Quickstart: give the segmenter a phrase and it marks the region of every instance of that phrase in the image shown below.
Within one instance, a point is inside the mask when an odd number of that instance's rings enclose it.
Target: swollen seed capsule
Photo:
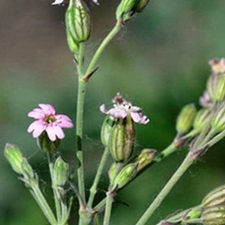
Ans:
[[[206,208],[214,206],[223,205],[225,205],[225,187],[224,185],[220,187],[219,187],[212,191],[204,198],[202,202],[202,206]]]
[[[72,40],[75,42],[79,43],[88,40],[89,36],[90,36],[91,28],[90,16],[84,3],[79,0],[70,0],[70,2],[67,10],[66,13],[65,19],[67,30],[71,36]]]
[[[117,161],[122,162],[128,159],[132,153],[134,144],[135,136],[135,131],[133,121],[130,116],[127,116],[127,117],[123,119],[119,119],[112,129],[109,139],[109,148],[112,156],[115,161]]]
[[[72,53],[76,53],[77,52],[79,48],[79,44],[74,40],[73,41],[73,36],[72,38],[71,34],[67,29],[67,43],[69,48]]]
[[[201,217],[203,225],[224,225],[225,223],[225,206],[214,206],[216,207],[211,207],[204,209],[204,210]]]
[[[106,116],[101,128],[101,141],[104,146],[108,146],[109,144],[109,139],[112,129],[115,124],[117,119],[116,119],[109,115],[106,115]]]

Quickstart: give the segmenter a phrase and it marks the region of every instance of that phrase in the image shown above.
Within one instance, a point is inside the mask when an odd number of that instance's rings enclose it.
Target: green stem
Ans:
[[[77,65],[78,73],[78,87],[77,102],[76,123],[76,139],[77,151],[76,155],[78,163],[77,171],[78,183],[78,188],[80,196],[85,200],[85,189],[84,178],[83,151],[82,147],[83,129],[83,118],[84,104],[85,94],[86,84],[83,79],[84,74],[83,70],[84,50],[84,45],[82,42],[79,47],[79,52],[77,60],[78,66]]]
[[[191,155],[192,154],[188,154],[180,166],[173,175],[161,191],[148,208],[136,224],[137,225],[142,225],[146,224],[146,223],[153,213],[158,207],[177,182],[180,178],[191,165],[193,164],[194,160]]]
[[[154,161],[159,162],[170,155],[170,154],[174,153],[177,149],[177,148],[174,142],[171,143],[171,144],[162,151],[161,151],[159,155],[157,155],[154,159]]]
[[[103,211],[104,208],[106,203],[106,198],[105,198],[99,202],[94,208],[94,209],[96,212],[100,212]]]
[[[97,191],[97,187],[102,174],[103,170],[108,158],[109,154],[109,149],[106,147],[104,151],[98,168],[97,171],[96,175],[91,188],[90,189],[90,194],[87,206],[90,208],[91,208],[94,200],[95,195]]]
[[[36,201],[42,210],[42,211],[47,219],[51,225],[56,225],[58,224],[54,215],[46,200],[38,186],[37,182],[30,184],[31,190],[31,192]]]
[[[223,131],[222,132],[218,134],[207,143],[206,143],[204,147],[210,147],[217,143],[218,142],[225,137],[225,130]]]
[[[101,44],[95,53],[89,65],[85,74],[85,76],[89,76],[95,68],[97,62],[102,53],[105,48],[109,43],[115,36],[120,30],[122,27],[121,23],[119,20],[114,27],[106,37]]]
[[[114,191],[110,190],[107,192],[106,203],[104,218],[103,225],[109,225],[110,221],[112,206],[113,201],[115,193]]]
[[[154,165],[154,164],[159,162],[167,157],[173,153],[177,151],[177,148],[174,142],[171,143],[171,144],[162,151],[161,152],[158,156],[156,156],[153,162],[150,166]],[[98,212],[103,210],[105,206],[106,202],[106,198],[105,197],[102,201],[97,204],[94,208],[94,210]],[[119,191],[123,189],[124,188],[117,190]]]
[[[53,169],[53,164],[50,153],[47,153],[49,168],[51,179],[52,186],[54,198],[56,210],[57,220],[60,224],[61,222],[61,213],[60,202],[59,195],[57,189],[57,185],[56,187],[55,181]]]

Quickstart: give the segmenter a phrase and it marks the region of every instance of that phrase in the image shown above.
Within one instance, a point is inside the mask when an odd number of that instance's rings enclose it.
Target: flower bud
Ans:
[[[211,59],[209,62],[209,64],[211,67],[212,72],[215,74],[220,74],[225,73],[225,59],[223,58],[220,59],[216,58],[215,59]]]
[[[142,12],[145,7],[146,7],[149,2],[149,0],[121,0],[121,1],[118,7],[117,6],[116,15],[117,20],[121,20],[123,23],[131,19],[134,14]]]
[[[23,175],[30,178],[34,177],[34,173],[33,170],[28,162],[26,158],[24,158],[19,148],[15,145],[10,144],[6,144],[4,153],[6,158],[12,167],[15,172],[19,174]]]
[[[224,104],[220,105],[220,106],[215,113],[214,117],[212,119],[211,125],[214,130],[218,132],[220,132],[224,130],[225,128],[225,104]]]
[[[204,225],[220,225],[225,224],[225,185],[222,186],[217,188],[212,191],[203,199],[202,203],[203,211],[202,216],[202,220]]]
[[[128,116],[123,119],[119,119],[117,123],[113,126],[109,139],[109,148],[112,156],[115,161],[119,161],[121,162],[127,160],[130,156],[133,150],[134,143],[135,137],[135,131],[133,121],[130,116]]]
[[[206,121],[211,117],[209,117],[211,113],[210,110],[211,109],[206,108],[202,108],[204,109],[200,109],[197,113],[193,124],[194,129],[196,129],[201,130],[206,123]]]
[[[51,141],[48,136],[46,132],[43,132],[37,139],[37,144],[40,149],[44,151],[54,153],[58,148],[60,144],[60,139],[56,139],[55,141]]]
[[[67,30],[67,43],[69,48],[72,53],[76,53],[77,52],[79,48],[79,44],[74,40],[70,32]]]
[[[69,172],[69,164],[67,163],[59,156],[56,161],[55,161],[53,170],[54,172],[55,181],[58,187],[59,186],[63,186],[65,185],[68,178]]]
[[[143,149],[139,155],[133,160],[132,161],[138,164],[137,167],[137,172],[139,172],[147,166],[153,161],[155,154],[156,156],[157,151],[153,149]]]
[[[212,99],[214,101],[218,100],[216,98],[216,94],[215,94],[218,87],[218,85],[219,75],[217,74],[213,74],[208,78],[207,85],[207,90],[209,94],[211,100]]]
[[[193,103],[188,105],[184,106],[181,111],[179,115],[178,116],[176,124],[176,128],[177,132],[182,134],[188,132],[191,127],[192,127],[194,120],[194,119],[196,115],[196,109]]]
[[[108,146],[109,144],[109,137],[111,133],[113,125],[114,127],[116,120],[116,119],[109,115],[106,116],[101,128],[101,141],[104,146]]]
[[[121,1],[117,8],[116,12],[116,16],[117,20],[122,20],[120,21],[125,22],[129,20],[132,16],[134,12],[133,13],[133,8],[134,8],[137,2],[137,0],[121,0]]]
[[[135,7],[135,12],[139,12],[144,11],[142,10],[146,7],[150,0],[139,0],[139,1]]]
[[[224,225],[225,223],[225,206],[214,206],[216,207],[211,207],[204,209],[204,210],[201,217],[203,225]]]
[[[136,176],[137,172],[137,163],[131,163],[127,165],[126,165],[119,173],[116,177],[112,184],[113,190],[122,188],[124,186],[127,184]]]
[[[109,176],[110,183],[114,182],[113,181],[120,171],[123,165],[123,164],[118,162],[114,162],[114,164],[113,162],[108,172],[108,176]]]
[[[219,76],[218,81],[217,87],[215,91],[215,100],[220,101],[222,101],[224,99],[225,95],[225,74],[223,74]]]
[[[67,31],[67,36],[69,36],[69,41],[74,41],[74,45],[85,41],[89,39],[91,28],[90,17],[86,7],[83,2],[80,1],[82,0],[70,0],[69,5],[67,9],[65,19]]]
[[[212,191],[204,198],[202,202],[202,206],[205,208],[208,208],[214,206],[225,205],[225,185],[221,186],[217,188]]]

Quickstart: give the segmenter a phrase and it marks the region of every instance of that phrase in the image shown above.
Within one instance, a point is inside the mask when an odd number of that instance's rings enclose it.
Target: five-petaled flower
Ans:
[[[34,118],[36,120],[32,123],[31,123],[27,130],[29,134],[31,132],[34,138],[38,138],[43,132],[47,132],[48,137],[51,141],[55,141],[58,139],[62,139],[66,136],[65,135],[62,129],[63,128],[72,128],[73,124],[71,120],[68,116],[60,114],[56,114],[54,107],[49,104],[39,104],[40,108],[36,108],[28,113],[28,117]]]
[[[130,115],[134,122],[141,124],[146,124],[150,121],[149,120],[146,116],[142,114],[142,109],[136,106],[132,106],[132,104],[124,99],[120,93],[117,93],[117,94],[112,101],[114,103],[112,108],[108,110],[106,109],[104,104],[100,106],[100,111],[105,114],[108,114],[115,118],[122,119]]]

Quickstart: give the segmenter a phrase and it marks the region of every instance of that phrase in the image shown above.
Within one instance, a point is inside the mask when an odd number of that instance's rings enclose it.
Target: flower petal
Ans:
[[[56,112],[53,106],[49,104],[44,104],[40,103],[39,106],[44,112],[46,116],[53,115],[55,115]]]

